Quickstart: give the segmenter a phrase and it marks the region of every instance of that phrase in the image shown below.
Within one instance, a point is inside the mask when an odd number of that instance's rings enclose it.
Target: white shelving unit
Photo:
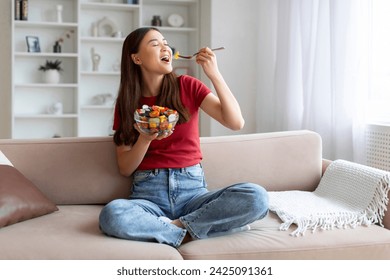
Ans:
[[[136,4],[121,0],[28,0],[28,21],[12,20],[12,138],[41,138],[87,136],[103,136],[111,134],[114,105],[120,78],[119,66],[124,38],[133,30],[142,26],[150,26],[153,15],[159,15],[162,20],[162,26],[158,26],[171,45],[182,53],[195,53],[199,46],[199,0],[138,0]],[[62,70],[60,84],[47,84],[43,82],[42,72],[37,69],[48,60],[61,60]],[[176,73],[187,73],[198,76],[198,68],[193,61],[175,60],[174,65]],[[39,38],[40,52],[27,52],[26,36],[34,36]],[[166,19],[172,14],[180,14],[185,21],[182,27],[170,27]],[[62,114],[48,114],[48,108],[57,102],[62,103]],[[53,53],[53,44],[60,38],[64,39],[61,53]],[[104,104],[96,104],[96,97],[101,95],[110,96]],[[97,69],[93,66],[92,51],[100,57]],[[62,6],[62,22],[57,21],[57,4]],[[14,0],[12,0],[12,14],[14,11]],[[115,37],[111,35],[119,30]],[[65,34],[70,34],[69,39]]]

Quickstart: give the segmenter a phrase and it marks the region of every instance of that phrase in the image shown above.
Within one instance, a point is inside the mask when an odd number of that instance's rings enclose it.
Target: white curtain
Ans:
[[[340,158],[365,163],[364,127],[364,104],[369,92],[369,56],[371,0],[262,0],[260,5],[259,32],[259,71],[257,107],[257,130],[260,132],[305,129],[316,131],[323,137],[323,157],[330,159]]]

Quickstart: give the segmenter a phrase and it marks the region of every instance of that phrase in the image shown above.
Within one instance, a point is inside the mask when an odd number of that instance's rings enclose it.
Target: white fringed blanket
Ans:
[[[355,227],[361,225],[370,225],[374,223],[378,223],[382,225],[381,221],[387,208],[390,176],[390,173],[377,169],[343,160],[336,160],[329,165],[318,186],[314,192],[298,191],[269,192],[270,202],[270,211],[275,212],[283,222],[280,228],[282,230],[286,230],[293,224],[297,224],[297,229],[290,234],[294,236],[304,235],[306,230],[312,230],[313,233],[318,228],[326,230],[337,228]]]

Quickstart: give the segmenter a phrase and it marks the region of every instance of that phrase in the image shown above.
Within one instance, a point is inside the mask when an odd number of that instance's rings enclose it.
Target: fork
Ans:
[[[181,58],[186,59],[190,59],[199,54],[199,52],[197,52],[192,55],[184,56],[186,55],[180,55],[179,52],[176,52],[174,56],[175,59]],[[219,48],[210,49],[213,51],[222,50],[226,48],[224,47],[217,47]]]

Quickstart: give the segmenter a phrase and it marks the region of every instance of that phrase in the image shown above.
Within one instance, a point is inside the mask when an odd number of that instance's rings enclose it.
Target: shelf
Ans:
[[[76,53],[61,53],[43,52],[16,52],[14,53],[16,57],[32,57],[30,58],[37,57],[55,57],[72,58],[78,58],[78,54]]]
[[[186,32],[184,33],[191,32],[197,32],[197,28],[185,27],[175,27],[161,26],[156,27],[162,32]],[[152,27],[151,25],[150,27]]]
[[[157,0],[143,0],[143,3],[146,4],[150,4],[157,5],[155,4],[164,5],[193,5],[197,4],[197,0],[159,0],[157,4],[156,1]]]
[[[55,84],[39,83],[25,83],[21,84],[15,84],[15,87],[22,88],[22,87],[27,88],[25,87],[32,88],[77,88],[78,86],[78,84],[68,83]]]
[[[70,23],[72,22],[67,23],[61,22],[63,23],[53,22],[52,22],[32,21],[15,21],[15,27],[19,27],[35,29],[36,28],[57,28],[61,29],[68,28],[77,28],[79,24],[75,23]]]
[[[97,72],[91,71],[83,71],[79,74],[83,75],[96,76],[120,76],[120,72],[108,71],[102,72],[104,71],[95,71]]]
[[[20,119],[46,119],[71,118],[77,118],[77,114],[19,114],[15,115],[15,118]]]
[[[85,105],[80,107],[82,108],[80,109],[87,110],[112,110],[115,108],[111,105]]]
[[[122,44],[125,38],[107,37],[93,37],[89,36],[91,37],[81,37],[81,41],[87,43],[85,42],[94,43],[118,43]]]
[[[88,9],[89,10],[93,9],[96,10],[102,10],[107,11],[105,10],[120,11],[135,11],[139,10],[140,5],[136,4],[128,4],[122,3],[124,4],[111,3],[107,3],[89,2],[87,3],[81,3],[80,6],[82,10]]]

